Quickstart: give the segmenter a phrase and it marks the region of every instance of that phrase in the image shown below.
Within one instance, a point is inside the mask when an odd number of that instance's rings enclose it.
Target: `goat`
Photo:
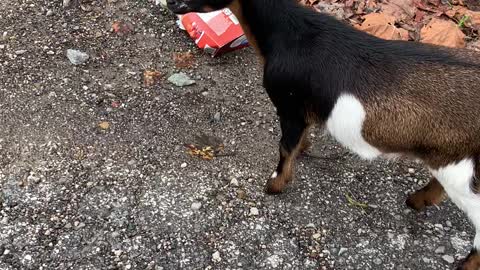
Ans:
[[[475,114],[480,113],[480,55],[470,51],[403,41],[389,41],[380,39],[358,30],[326,14],[319,13],[302,6],[294,0],[167,0],[168,6],[173,13],[204,12],[228,8],[236,15],[249,41],[260,58],[264,69],[263,83],[279,117],[282,135],[279,145],[280,158],[277,168],[266,184],[266,192],[274,194],[282,192],[287,184],[292,180],[296,156],[310,146],[306,135],[309,127],[316,124],[324,128],[341,144],[365,159],[403,155],[422,160],[434,176],[425,187],[410,195],[406,201],[407,205],[416,210],[440,203],[446,195],[469,216],[476,230],[472,251],[462,263],[459,269],[472,270],[480,269],[480,186],[476,179],[480,172],[480,118]]]

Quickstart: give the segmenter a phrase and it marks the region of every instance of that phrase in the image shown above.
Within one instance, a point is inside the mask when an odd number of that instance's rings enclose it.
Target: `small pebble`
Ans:
[[[436,254],[441,254],[445,253],[445,247],[443,246],[439,246],[435,251]]]
[[[187,163],[183,163],[179,166],[182,168],[183,168],[187,167]]]
[[[348,249],[346,248],[342,248],[344,247],[340,248],[339,253],[338,251],[338,256],[340,256],[346,252],[347,252]]]
[[[230,182],[231,185],[237,187],[239,186],[239,183],[237,179],[235,178],[233,178]]]
[[[112,252],[116,255],[115,256],[119,257],[122,253],[122,250],[117,250],[119,249],[115,250]]]
[[[79,65],[83,64],[89,59],[89,55],[88,54],[81,51],[72,49],[68,49],[67,52],[67,57],[73,65]]]
[[[415,169],[413,168],[408,168],[408,173],[410,174],[414,174],[415,173]]]
[[[46,16],[52,16],[53,15],[53,11],[49,9],[50,10],[47,10]]]
[[[214,115],[214,117],[213,117],[216,122],[219,122],[221,120],[221,116],[220,112],[216,112]]]
[[[28,51],[24,50],[19,50],[15,51],[16,56],[17,55],[21,55],[26,53]]]
[[[219,262],[221,261],[221,257],[219,251],[215,251],[212,255],[212,261],[215,262]]]
[[[452,227],[452,225],[451,221],[446,221],[446,226],[451,227]]]
[[[321,238],[321,234],[320,233],[316,233],[311,236],[315,239],[317,239]]]
[[[194,202],[193,204],[192,202],[191,209],[194,210],[195,210],[195,211],[200,209],[202,205],[202,203],[200,202]]]
[[[447,262],[451,264],[454,262],[454,258],[450,255],[445,255],[441,257],[443,258],[442,259]]]
[[[195,81],[191,79],[184,73],[175,73],[168,78],[168,81],[177,86],[181,87],[191,85],[195,83]]]
[[[380,265],[382,262],[383,261],[379,258],[375,258],[374,261],[375,264]]]
[[[257,216],[259,215],[259,211],[258,208],[254,207],[253,207],[251,208],[250,209],[250,215],[253,216]]]

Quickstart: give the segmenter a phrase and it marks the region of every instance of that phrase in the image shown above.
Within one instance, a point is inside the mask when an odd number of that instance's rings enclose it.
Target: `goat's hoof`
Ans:
[[[273,195],[282,193],[285,188],[286,184],[286,182],[285,180],[278,177],[271,179],[268,180],[265,188],[265,192],[268,194],[269,194]]]
[[[458,266],[457,270],[480,270],[480,255],[478,251],[474,249],[472,249],[472,250],[468,256],[461,262],[459,268]]]
[[[416,211],[421,211],[425,209],[427,205],[423,195],[424,194],[418,193],[422,191],[418,191],[409,195],[406,201],[406,205],[410,208]]]

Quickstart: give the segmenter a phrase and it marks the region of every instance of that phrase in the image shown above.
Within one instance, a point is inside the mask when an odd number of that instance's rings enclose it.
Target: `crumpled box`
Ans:
[[[195,42],[198,47],[214,57],[224,53],[240,49],[248,46],[248,42],[245,36],[237,18],[234,15],[227,7],[226,9],[207,13],[189,13],[179,16],[179,25],[182,29],[186,30],[189,35]]]

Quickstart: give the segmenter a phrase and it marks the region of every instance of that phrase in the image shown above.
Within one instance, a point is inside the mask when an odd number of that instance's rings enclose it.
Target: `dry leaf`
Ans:
[[[383,14],[389,15],[394,17],[396,22],[407,22],[412,19],[415,15],[416,10],[417,10],[414,4],[413,0],[390,0],[386,2],[383,2],[380,6]]]
[[[185,145],[188,149],[187,153],[191,155],[192,156],[196,156],[202,159],[207,160],[212,160],[218,153],[224,149],[224,145],[222,144],[221,144],[214,148],[213,146],[205,146],[201,148],[200,148],[195,145],[191,144],[186,144],[188,145]]]
[[[419,23],[420,22],[424,19],[425,15],[425,12],[421,11],[422,10],[417,10],[415,13],[415,22]]]
[[[151,70],[145,70],[144,73],[144,85],[147,87],[149,87],[153,85],[157,82],[158,82],[162,75],[159,71]]]
[[[99,123],[98,126],[100,129],[105,130],[109,129],[110,125],[110,123],[105,121],[103,121]]]
[[[383,14],[384,13],[371,13],[364,16],[364,22],[359,26],[356,27],[361,30],[383,39],[392,40],[409,40],[408,30],[398,28],[394,25],[395,21],[395,17]]]
[[[193,66],[194,62],[194,57],[192,53],[191,52],[188,52],[184,53],[174,53],[173,57],[175,64],[176,67],[179,68],[190,68]]]
[[[466,45],[464,40],[465,36],[456,24],[450,21],[434,18],[426,25],[422,28],[420,33],[421,37],[420,41],[426,43],[456,48],[462,48]]]
[[[445,12],[445,14],[449,17],[458,21],[464,20],[464,23],[466,27],[475,29],[476,30],[480,30],[480,12],[478,11],[472,11],[467,9],[467,8],[459,6],[454,6],[453,8]]]

